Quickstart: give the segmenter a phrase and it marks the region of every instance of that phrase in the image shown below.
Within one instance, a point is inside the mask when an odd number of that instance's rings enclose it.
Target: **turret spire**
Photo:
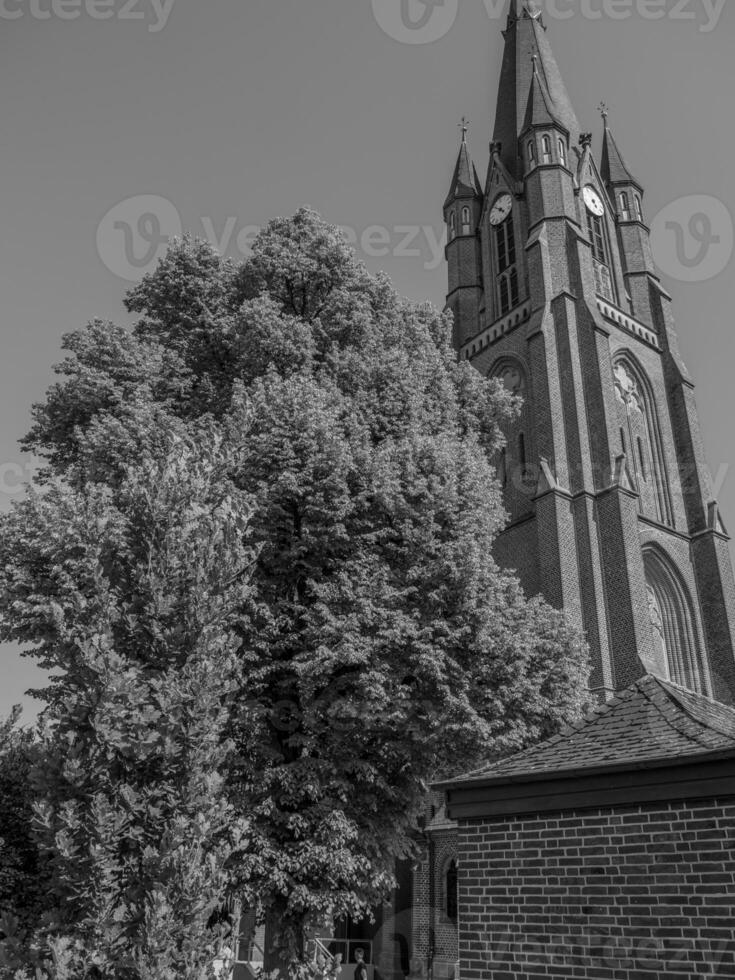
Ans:
[[[642,190],[642,186],[631,173],[620,152],[608,124],[609,110],[603,102],[600,107],[605,126],[601,166],[601,175],[607,186],[632,185]]]
[[[467,134],[469,127],[469,121],[463,116],[460,126],[462,133],[461,144],[453,175],[449,193],[444,204],[445,209],[454,199],[466,197],[472,198],[483,196],[476,170],[472,163],[467,142]]]
[[[521,133],[533,126],[547,126],[554,125],[566,130],[564,123],[558,118],[554,104],[539,73],[538,64],[538,55],[534,54],[532,58],[533,73],[526,112]]]

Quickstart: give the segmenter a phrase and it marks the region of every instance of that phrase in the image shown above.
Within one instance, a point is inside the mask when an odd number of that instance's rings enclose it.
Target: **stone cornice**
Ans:
[[[656,332],[651,329],[620,309],[611,302],[598,295],[596,299],[598,309],[606,319],[620,327],[628,333],[636,337],[660,352],[661,349]]]
[[[497,340],[528,320],[531,312],[530,300],[527,300],[466,342],[460,349],[460,360],[468,360],[475,356]]]

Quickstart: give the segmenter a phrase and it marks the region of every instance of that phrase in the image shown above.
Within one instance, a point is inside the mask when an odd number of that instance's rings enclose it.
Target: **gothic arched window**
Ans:
[[[542,162],[545,164],[550,164],[552,160],[551,138],[545,135],[542,140]]]
[[[527,145],[528,165],[530,169],[535,165],[536,161],[536,151],[535,142],[532,138]]]
[[[509,393],[522,399],[519,413],[514,419],[504,424],[505,447],[499,451],[495,459],[497,477],[505,492],[504,497],[508,510],[517,516],[528,512],[538,484],[538,475],[534,464],[535,456],[534,449],[532,396],[530,383],[524,364],[514,356],[503,356],[492,367],[489,376],[500,381]]]
[[[635,193],[634,198],[636,217],[639,221],[643,222],[643,217],[642,202],[640,196]]]
[[[455,860],[452,860],[447,868],[445,878],[445,887],[446,903],[445,910],[447,918],[455,922],[458,917],[458,883],[457,864]]]
[[[516,264],[516,248],[513,216],[511,212],[504,222],[495,228],[495,236],[499,313],[501,317],[518,305],[520,299],[518,271]]]
[[[564,140],[560,138],[558,141],[559,157],[562,166],[566,167],[567,163],[566,153],[566,149]]]
[[[449,219],[449,237],[451,241],[456,235],[456,215],[454,211],[451,211]]]
[[[470,223],[471,219],[469,207],[466,206],[462,208],[461,216],[462,232],[463,235],[469,235],[471,232],[471,227]]]
[[[672,562],[656,548],[649,548],[644,551],[644,561],[649,611],[655,655],[665,671],[668,679],[684,687],[702,694],[710,694],[710,686],[708,672],[701,655],[691,600],[685,584]]]
[[[628,194],[626,192],[622,192],[619,197],[620,209],[620,213],[623,220],[626,221],[630,220],[630,207]]]
[[[639,366],[627,355],[616,360],[614,367],[614,379],[623,453],[627,456],[629,474],[639,494],[639,506],[642,514],[664,524],[673,526],[673,510],[658,413],[652,386]]]
[[[587,209],[588,231],[592,246],[593,262],[595,277],[596,291],[606,299],[614,301],[612,282],[609,265],[608,250],[605,227],[603,217],[595,214]]]

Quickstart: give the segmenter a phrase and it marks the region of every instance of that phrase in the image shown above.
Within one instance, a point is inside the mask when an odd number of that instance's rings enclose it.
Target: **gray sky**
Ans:
[[[352,228],[370,268],[387,270],[402,294],[443,304],[446,274],[435,239],[442,234],[441,211],[457,150],[459,118],[469,116],[471,150],[484,175],[502,47],[497,0],[447,0],[422,30],[404,28],[393,0],[0,0],[0,153],[2,234],[0,240],[3,348],[0,391],[0,508],[17,498],[18,475],[24,462],[16,443],[29,426],[29,408],[50,383],[62,335],[96,316],[128,322],[121,305],[128,275],[137,275],[149,243],[180,224],[198,235],[228,236],[231,255],[247,245],[248,229],[309,204],[331,221]],[[682,353],[697,383],[702,428],[725,519],[735,528],[735,446],[732,313],[735,288],[730,241],[735,149],[732,106],[735,3],[726,3],[712,29],[719,0],[558,0],[547,18],[550,37],[582,126],[600,136],[599,101],[608,102],[612,129],[631,169],[646,186],[646,214],[664,213],[700,239],[721,238],[697,263],[698,241],[689,241],[686,262],[663,237],[660,254],[676,304]],[[35,712],[24,691],[43,677],[16,649],[3,647],[0,715],[19,701]],[[425,9],[419,0],[404,0],[416,23]],[[133,251],[123,249],[126,224]],[[420,42],[448,28],[433,44]]]

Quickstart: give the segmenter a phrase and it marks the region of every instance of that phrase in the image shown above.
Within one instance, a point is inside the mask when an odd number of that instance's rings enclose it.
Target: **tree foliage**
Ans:
[[[224,735],[231,701],[244,690],[236,625],[254,555],[247,541],[248,500],[227,476],[233,462],[215,431],[203,425],[196,434],[157,433],[157,441],[169,445],[165,453],[146,451],[114,484],[53,478],[41,492],[35,491],[3,522],[0,549],[5,600],[4,637],[35,644],[35,655],[52,673],[46,699],[44,750],[29,771],[35,790],[35,834],[48,875],[49,911],[27,942],[6,943],[6,965],[13,967],[13,950],[57,980],[87,976],[165,980],[204,977],[225,937],[213,925],[228,893],[229,863],[247,848],[248,821],[229,801],[224,778],[232,747]],[[120,428],[101,423],[92,436],[107,452]],[[141,411],[131,435],[137,442],[151,420]]]
[[[33,804],[34,799],[31,784],[31,774],[42,750],[40,738],[34,730],[18,727],[21,711],[18,706],[7,719],[0,721],[0,934],[5,936],[31,930],[44,909],[45,901],[45,874],[36,841],[32,832]]]
[[[496,567],[491,547],[506,518],[492,460],[503,443],[502,426],[519,408],[510,394],[457,359],[449,346],[450,320],[429,306],[400,300],[384,277],[368,275],[337,230],[305,210],[269,225],[242,266],[220,259],[206,243],[182,239],[127,297],[127,308],[141,317],[131,334],[99,321],[67,338],[59,382],[37,408],[26,446],[47,459],[43,486],[3,524],[2,636],[34,644],[38,659],[58,674],[47,695],[59,745],[69,746],[55,761],[54,798],[42,812],[62,908],[72,909],[109,961],[134,947],[130,977],[153,977],[154,927],[177,936],[175,950],[190,950],[176,925],[176,886],[155,886],[156,904],[132,884],[135,869],[147,881],[180,880],[190,861],[205,878],[199,924],[226,882],[276,921],[281,962],[302,958],[306,922],[363,911],[383,897],[397,858],[411,852],[411,829],[431,777],[528,744],[578,716],[585,704],[586,648],[582,638],[560,613],[523,595],[516,578]],[[202,812],[207,822],[208,879],[185,842]],[[129,867],[122,842],[128,828],[155,827],[149,856],[136,836]],[[132,891],[115,905],[120,867]],[[200,775],[209,764],[219,774],[211,787]],[[110,922],[108,908],[126,910]]]

